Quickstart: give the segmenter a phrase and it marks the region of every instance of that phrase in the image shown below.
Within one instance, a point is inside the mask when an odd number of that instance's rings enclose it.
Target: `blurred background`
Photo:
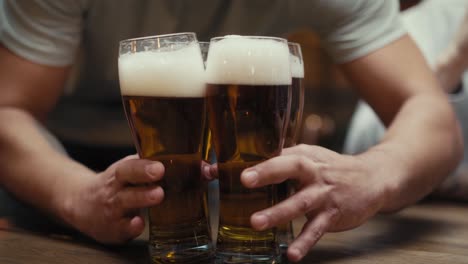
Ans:
[[[357,102],[358,96],[354,91],[344,76],[326,53],[324,48],[321,44],[318,35],[311,31],[304,30],[291,33],[287,37],[289,41],[297,42],[301,44],[304,59],[305,75],[305,82],[304,80],[305,92],[303,122],[302,132],[300,136],[300,143],[320,145],[339,152],[342,150],[347,128]],[[404,10],[416,4],[421,0],[400,0],[400,9]]]
[[[321,145],[339,152],[344,140],[346,129],[357,101],[357,96],[351,88],[349,84],[327,54],[322,46],[319,38],[313,31],[296,31],[288,36],[289,41],[297,42],[301,44],[304,59],[305,77],[304,83],[305,89],[303,124],[302,132],[299,139],[301,143]]]

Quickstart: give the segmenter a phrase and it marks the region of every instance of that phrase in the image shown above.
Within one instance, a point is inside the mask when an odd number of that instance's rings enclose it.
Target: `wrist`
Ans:
[[[375,186],[377,186],[377,198],[376,204],[378,205],[377,212],[392,212],[400,209],[400,206],[398,202],[400,194],[402,173],[404,172],[404,162],[399,161],[391,151],[382,146],[378,145],[357,156],[366,164],[369,176],[374,179],[370,181]]]
[[[80,229],[77,225],[77,218],[79,217],[80,211],[83,207],[79,205],[83,202],[82,197],[85,186],[89,182],[88,179],[95,177],[94,173],[83,166],[72,161],[71,162],[71,166],[67,176],[63,177],[61,183],[57,185],[54,206],[55,212],[62,222],[68,225]]]

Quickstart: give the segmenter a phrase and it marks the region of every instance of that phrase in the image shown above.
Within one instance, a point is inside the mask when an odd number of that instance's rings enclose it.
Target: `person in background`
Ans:
[[[468,93],[467,89],[468,77],[468,0],[460,0],[440,1],[434,0],[426,0],[402,13],[402,20],[406,29],[421,50],[426,60],[433,70],[442,88],[446,92],[460,122],[464,141],[468,141]],[[382,138],[385,132],[385,127],[370,107],[365,103],[361,101],[358,105],[349,128],[344,147],[344,153],[354,154],[362,152],[377,144]],[[456,169],[435,191],[434,195],[446,198],[468,201],[468,149],[464,148],[463,160]]]
[[[457,121],[451,107],[418,49],[401,25],[398,14],[398,0],[313,1],[251,0],[221,1],[214,0],[192,1],[177,0],[169,1],[79,0],[2,0],[0,14],[0,185],[19,199],[39,208],[102,243],[122,243],[137,236],[143,231],[144,221],[138,209],[159,204],[165,193],[157,184],[147,185],[143,183],[156,182],[164,176],[164,168],[161,163],[130,156],[95,169],[86,166],[84,157],[92,157],[93,162],[110,153],[114,148],[123,149],[133,146],[121,105],[117,73],[118,40],[141,36],[186,31],[195,31],[201,41],[214,36],[229,34],[281,36],[297,28],[311,29],[319,34],[329,53],[357,89],[360,96],[372,106],[388,129],[383,140],[376,146],[358,155],[342,155],[318,146],[300,145],[283,150],[282,155],[245,170],[241,176],[243,184],[250,188],[281,182],[289,178],[297,181],[297,190],[294,195],[275,206],[256,213],[251,218],[252,227],[260,230],[284,223],[302,215],[308,219],[301,232],[288,248],[288,258],[294,262],[302,259],[323,234],[355,228],[377,213],[395,211],[412,204],[431,192],[458,163],[462,144]],[[58,151],[45,135],[51,133],[63,143],[70,156]]]

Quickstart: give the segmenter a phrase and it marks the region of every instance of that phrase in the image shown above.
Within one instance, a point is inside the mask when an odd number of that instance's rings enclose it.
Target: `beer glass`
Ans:
[[[302,126],[302,117],[304,105],[304,88],[303,84],[304,74],[304,68],[301,48],[300,44],[293,42],[288,42],[292,80],[292,88],[291,107],[289,120],[287,123],[287,131],[285,135],[285,140],[284,147],[291,147],[297,144]],[[292,242],[293,238],[292,221],[286,224],[278,226],[277,232],[277,236],[281,253],[284,258],[286,256],[288,245]],[[293,191],[293,187],[289,180],[277,185],[278,191],[279,201],[286,199]]]
[[[272,206],[277,202],[276,185],[252,189],[245,188],[240,181],[240,174],[245,169],[280,154],[283,145],[286,121],[289,116],[291,89],[291,76],[287,41],[280,38],[249,36],[225,36],[211,39],[206,67],[207,93],[209,120],[217,162],[220,191],[220,212],[217,242],[217,263],[279,263],[279,250],[276,238],[276,229],[269,229],[265,231],[256,231],[251,227],[250,218],[253,213]]]
[[[210,221],[211,230],[217,230],[218,225],[219,213],[219,186],[217,180],[214,180],[209,183],[208,188],[208,205],[209,209]],[[214,151],[212,145],[212,135],[208,125],[205,131],[205,140],[204,153],[205,159],[207,163],[213,163],[216,159]],[[209,50],[209,42],[200,41],[199,43],[203,59],[206,67],[206,62]],[[213,232],[213,236],[212,239],[216,240],[217,232]]]
[[[149,209],[149,226],[150,230],[149,247],[153,263],[208,263],[213,260],[214,252],[207,216],[206,196],[207,182],[202,176],[201,169],[206,121],[206,84],[204,78],[204,65],[195,33],[180,33],[125,40],[120,42],[118,65],[121,92],[125,111],[138,153],[141,158],[160,161],[165,167],[164,177],[159,183],[164,190],[164,198],[162,203]]]
[[[301,47],[299,43],[292,42],[288,42],[288,46],[290,53],[290,60],[292,80],[292,87],[291,108],[289,121],[287,124],[287,131],[285,135],[285,142],[284,147],[290,147],[296,145],[299,139],[300,134],[302,126],[302,119],[304,104],[304,88],[303,84],[304,76],[304,68]]]

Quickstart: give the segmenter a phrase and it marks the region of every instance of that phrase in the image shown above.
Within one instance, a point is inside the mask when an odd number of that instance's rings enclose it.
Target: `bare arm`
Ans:
[[[391,181],[389,195],[381,210],[386,211],[396,210],[414,202],[430,192],[438,184],[455,168],[461,156],[463,146],[458,124],[452,109],[444,93],[439,87],[437,82],[415,45],[407,36],[385,48],[359,60],[343,65],[343,69],[362,95],[388,127],[387,133],[379,144],[359,156],[367,163],[376,167],[371,169],[375,171],[381,170]]]
[[[7,125],[0,126],[0,184],[27,201],[33,201],[46,207],[51,198],[45,187],[55,180],[46,178],[39,182],[18,176],[18,171],[23,170],[25,174],[33,175],[37,174],[36,166],[25,166],[25,161],[35,161],[36,159],[27,156],[45,153],[37,157],[47,157],[46,161],[52,163],[59,157],[42,136],[37,128],[36,120],[43,120],[54,105],[61,93],[68,70],[64,67],[50,67],[34,64],[15,55],[4,47],[0,45],[0,90],[2,95],[0,99],[0,122]]]
[[[298,183],[296,193],[281,203],[252,215],[251,223],[254,228],[261,230],[281,224],[305,214],[308,220],[301,232],[288,249],[288,258],[293,261],[299,261],[324,233],[348,230],[358,226],[377,213],[395,211],[415,202],[427,194],[450,172],[454,169],[461,156],[462,142],[458,125],[451,107],[417,48],[409,37],[405,36],[366,56],[341,66],[360,93],[373,107],[389,128],[382,142],[362,154],[355,156],[342,155],[317,146],[301,145],[283,150],[282,155],[245,170],[240,177],[244,185],[252,188],[281,182],[287,179],[293,179]]]
[[[158,181],[162,176],[165,168],[159,163],[139,159],[135,156],[124,159],[115,163],[104,172],[96,173],[55,150],[48,142],[38,128],[38,120],[44,119],[59,97],[68,71],[68,67],[49,67],[29,62],[17,56],[0,45],[0,124],[0,163],[0,185],[20,199],[49,213],[99,241],[111,243],[122,242],[139,235],[143,231],[144,223],[137,209],[156,204],[162,200],[163,192],[159,186],[131,187],[128,183],[136,184]]]
[[[468,7],[457,31],[450,41],[448,45],[441,53],[438,57],[434,69],[435,73],[443,89],[447,92],[454,92],[459,85],[466,87],[466,83],[462,83],[464,75],[468,69]],[[467,148],[465,151],[465,160],[459,166],[456,171],[441,184],[434,194],[441,197],[467,201],[468,199],[468,165],[466,159]],[[461,107],[466,104],[465,94],[466,90],[461,94],[455,95],[451,98],[454,107],[461,122],[466,122],[467,108]],[[462,127],[465,141],[467,140],[467,127]]]

